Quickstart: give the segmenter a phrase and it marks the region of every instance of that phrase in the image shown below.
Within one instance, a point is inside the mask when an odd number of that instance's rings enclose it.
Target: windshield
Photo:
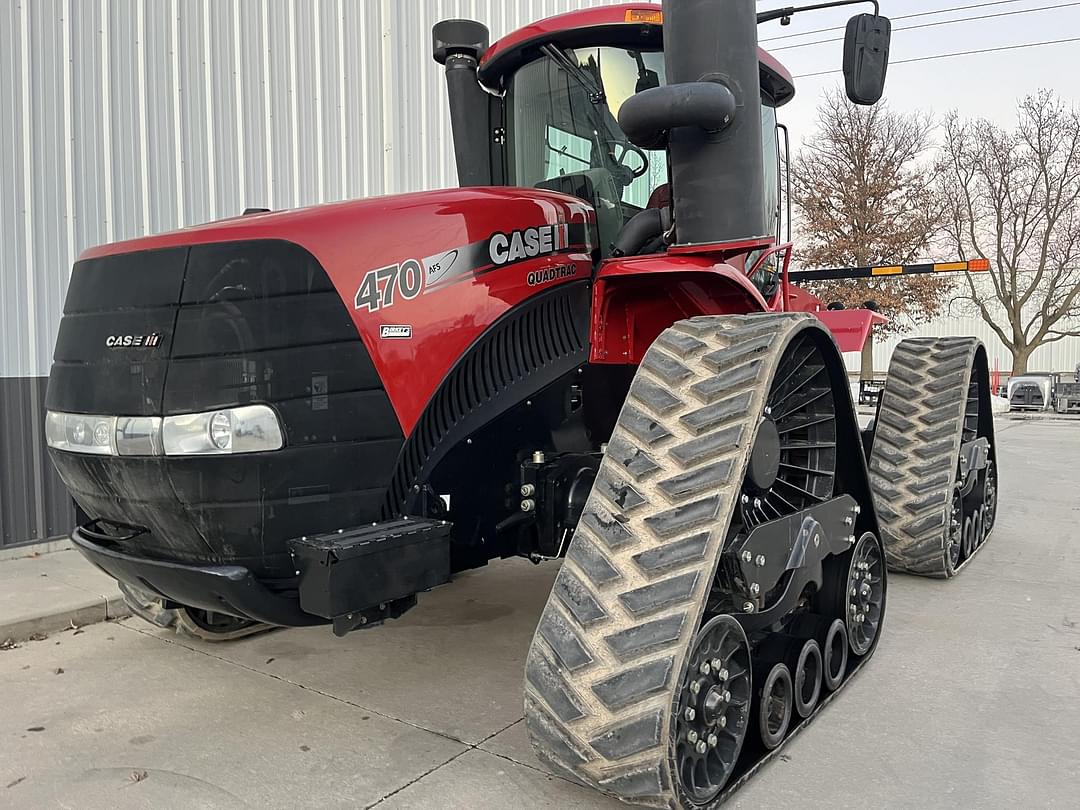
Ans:
[[[644,208],[653,189],[667,181],[667,165],[665,152],[643,152],[629,144],[616,121],[621,104],[638,90],[664,83],[663,53],[658,51],[635,51],[605,46],[549,51],[547,56],[522,67],[515,75],[510,90],[508,133],[511,146],[513,183],[523,186],[535,186],[565,175],[599,170],[592,184],[612,185],[618,202],[637,210]]]
[[[510,182],[517,186],[547,188],[578,196],[595,206],[601,248],[604,255],[626,221],[652,202],[653,207],[670,206],[666,150],[642,150],[628,142],[616,119],[623,103],[634,93],[666,83],[663,51],[639,51],[607,46],[561,49],[549,44],[543,48],[544,56],[520,68],[513,77],[507,93],[507,136]],[[764,155],[766,220],[771,233],[778,233],[779,188],[776,112],[764,98],[761,112]]]

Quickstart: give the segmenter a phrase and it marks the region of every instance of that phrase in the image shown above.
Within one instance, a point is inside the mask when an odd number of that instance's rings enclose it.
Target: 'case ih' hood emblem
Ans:
[[[107,348],[156,348],[160,343],[161,337],[161,333],[152,333],[145,335],[111,335],[106,338],[105,344]]]

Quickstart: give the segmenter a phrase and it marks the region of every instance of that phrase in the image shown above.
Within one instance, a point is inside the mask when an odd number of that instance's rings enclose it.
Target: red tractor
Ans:
[[[606,6],[541,21],[489,45],[485,26],[455,19],[434,27],[434,57],[445,69],[461,188],[244,216],[86,251],[74,267],[47,394],[47,438],[57,470],[89,520],[72,533],[79,550],[122,584],[137,612],[217,640],[263,627],[328,623],[340,634],[398,616],[455,573],[507,556],[563,561],[527,658],[524,712],[536,752],[554,771],[630,801],[660,806],[707,807],[719,802],[814,714],[872,655],[884,619],[887,564],[933,575],[951,575],[969,559],[993,525],[996,487],[985,352],[973,339],[906,342],[897,353],[873,431],[860,432],[840,351],[859,349],[878,315],[870,311],[830,309],[791,281],[791,244],[781,242],[776,110],[795,93],[789,73],[756,45],[757,25],[801,10],[755,13],[753,0],[665,0],[664,5]],[[844,55],[849,97],[870,104],[881,96],[888,54],[889,20],[865,13],[850,21]]]

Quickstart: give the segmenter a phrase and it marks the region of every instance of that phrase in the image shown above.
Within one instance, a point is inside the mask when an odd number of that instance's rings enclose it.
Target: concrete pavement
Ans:
[[[326,628],[276,631],[221,646],[193,642],[129,618],[1,651],[0,807],[153,808],[313,807],[444,808],[614,808],[624,806],[544,773],[531,754],[521,720],[521,683],[524,654],[556,568],[514,560],[490,565],[420,598],[420,606],[396,622],[336,640]],[[1077,495],[1080,425],[1056,421],[1001,423],[1002,506],[994,538],[959,578],[950,583],[892,576],[885,633],[875,658],[813,725],[789,745],[783,759],[766,768],[738,793],[728,807],[922,808],[1074,807],[1080,778],[1080,500]]]

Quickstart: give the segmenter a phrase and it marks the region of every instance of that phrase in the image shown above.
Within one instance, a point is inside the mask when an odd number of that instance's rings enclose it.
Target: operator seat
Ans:
[[[672,202],[671,192],[669,183],[663,183],[655,188],[650,195],[645,208],[671,208]]]

